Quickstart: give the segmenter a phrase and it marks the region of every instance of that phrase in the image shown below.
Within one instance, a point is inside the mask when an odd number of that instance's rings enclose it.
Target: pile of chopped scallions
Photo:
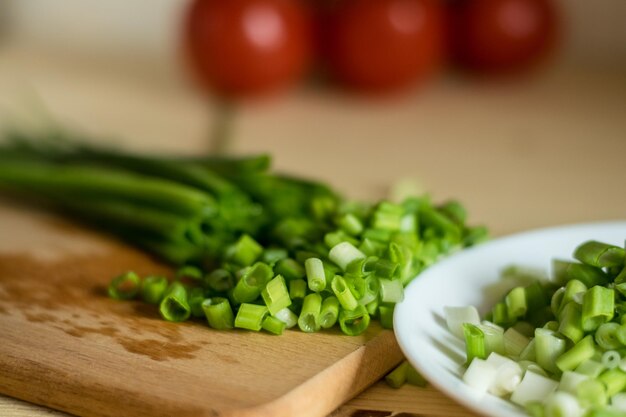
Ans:
[[[113,278],[109,287],[110,296],[117,299],[138,299],[157,306],[164,320],[176,322],[199,318],[218,331],[236,328],[277,334],[296,326],[306,333],[339,326],[346,335],[359,335],[367,329],[372,318],[380,320],[383,327],[391,329],[394,304],[403,299],[403,288],[424,269],[445,255],[486,239],[485,227],[467,227],[465,208],[455,200],[435,206],[427,196],[410,197],[400,202],[381,201],[375,204],[347,201],[325,184],[269,172],[268,156],[238,158],[207,156],[180,157],[139,155],[89,145],[64,130],[42,134],[9,132],[0,148],[0,189],[42,201],[66,213],[100,227],[152,252],[178,269],[174,277],[154,276],[141,277],[131,271]]]
[[[445,307],[446,318],[450,331],[465,340],[468,367],[463,377],[465,382],[479,392],[486,392],[503,397],[525,408],[530,415],[537,417],[609,417],[626,416],[626,256],[624,248],[595,241],[588,241],[575,248],[574,257],[578,262],[555,260],[553,264],[553,281],[538,280],[529,285],[514,288],[507,293],[503,300],[495,305],[484,321],[480,321],[479,314],[474,307]],[[507,268],[506,274],[530,276],[528,269]]]

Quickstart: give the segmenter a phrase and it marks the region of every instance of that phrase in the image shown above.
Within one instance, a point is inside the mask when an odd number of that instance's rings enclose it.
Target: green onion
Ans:
[[[357,216],[351,213],[347,213],[340,218],[338,223],[342,230],[349,234],[354,236],[358,235],[362,232],[364,228],[362,223]]]
[[[386,329],[393,329],[393,318],[395,306],[387,307],[389,306],[380,306],[379,311],[381,326]]]
[[[340,310],[338,319],[340,327],[344,334],[352,336],[360,335],[368,328],[370,321],[370,317],[365,307],[359,304],[354,310],[346,310],[342,309]]]
[[[408,361],[404,360],[395,368],[389,373],[385,377],[385,381],[390,387],[395,388],[399,388],[405,384],[407,380],[407,372],[410,366]]]
[[[505,331],[503,336],[504,340],[505,351],[508,356],[518,357],[530,342],[530,339],[511,327]]]
[[[616,367],[608,370],[601,374],[597,379],[604,384],[606,388],[606,394],[610,397],[626,388],[626,375],[623,371]]]
[[[309,333],[318,331],[320,327],[320,322],[319,318],[321,309],[322,301],[321,296],[315,292],[306,296],[304,299],[298,322],[299,328],[303,331]]]
[[[171,283],[165,293],[160,305],[159,310],[163,318],[168,321],[177,322],[184,321],[188,319],[191,313],[190,307],[188,302],[187,291],[181,282],[176,281]]]
[[[516,287],[509,292],[505,298],[505,303],[507,307],[508,317],[515,319],[522,317],[526,314],[527,310],[526,296],[526,292],[524,287]]]
[[[332,281],[331,287],[333,292],[337,298],[343,309],[350,311],[356,309],[359,304],[358,303],[355,297],[350,290],[344,278],[339,275],[335,275]]]
[[[234,287],[232,294],[233,299],[236,304],[245,303],[250,303],[258,298],[266,284],[273,277],[273,272],[269,265],[259,262],[246,270],[241,278]]]
[[[617,333],[621,326],[617,323],[604,323],[598,328],[595,333],[595,338],[596,342],[602,349],[607,350],[611,350],[620,348],[624,346],[617,337]]]
[[[280,274],[267,283],[265,287],[261,292],[262,297],[271,315],[275,315],[279,311],[291,305],[291,301],[287,287],[284,279]]]
[[[293,259],[289,258],[285,258],[277,262],[274,269],[275,273],[281,275],[288,281],[299,279],[303,279],[305,276],[305,270],[300,263]]]
[[[558,372],[559,370],[556,363],[557,358],[563,354],[566,348],[566,342],[561,338],[552,330],[544,329],[539,328],[535,330],[535,348],[537,363],[543,368],[551,372]]]
[[[488,354],[485,343],[485,336],[481,328],[477,325],[466,323],[463,326],[467,358],[466,363],[469,364],[474,362],[475,358],[482,359],[486,359]]]
[[[585,332],[583,331],[581,315],[582,307],[574,302],[569,302],[563,308],[559,316],[560,321],[558,331],[563,335],[570,339],[574,343],[579,342],[583,337]]]
[[[324,270],[323,262],[318,258],[310,258],[305,261],[305,267],[308,285],[308,286],[311,291],[318,292],[323,291],[326,287],[326,280]]]
[[[278,335],[282,334],[286,326],[286,324],[278,318],[270,316],[267,316],[262,323],[262,329],[263,329],[273,334]]]
[[[592,331],[596,329],[602,324],[612,319],[614,314],[614,291],[611,289],[599,286],[594,286],[585,293],[583,298],[582,313],[581,318],[584,331]]]
[[[239,309],[234,321],[234,327],[256,331],[261,330],[263,321],[269,312],[266,306],[244,303],[239,306]]]
[[[161,276],[157,276],[153,275],[151,276],[147,276],[142,282],[140,291],[141,299],[145,302],[151,304],[159,304],[169,284],[167,278]]]
[[[396,280],[379,279],[380,291],[380,300],[384,303],[397,303],[403,300],[404,294],[403,286],[401,282]]]
[[[426,379],[412,366],[409,363],[409,366],[407,370],[406,378],[406,382],[410,385],[416,386],[419,387],[426,387],[427,383],[428,383]]]
[[[587,265],[578,263],[555,260],[553,263],[553,267],[555,279],[558,283],[563,284],[571,280],[578,280],[588,287],[591,287],[597,285],[606,285],[609,281],[609,277],[602,269]]]
[[[626,255],[625,249],[612,245],[595,241],[588,241],[577,247],[574,253],[574,257],[585,264],[601,268],[619,266],[623,266]]]
[[[288,251],[283,248],[266,248],[263,253],[262,258],[262,262],[266,263],[266,264],[274,266],[277,262],[284,259],[288,257]]]
[[[366,256],[349,242],[341,242],[332,248],[329,253],[329,259],[345,271],[350,263],[356,260],[365,258]]]
[[[600,375],[601,372],[605,369],[602,363],[590,359],[582,362],[575,370],[575,372],[595,378]]]
[[[119,275],[112,280],[108,287],[108,295],[112,298],[120,300],[127,300],[135,298],[139,292],[141,287],[141,278],[135,273],[131,271]]]
[[[224,269],[216,269],[204,277],[203,284],[207,287],[213,291],[218,292],[225,292],[233,288],[235,284],[233,275],[228,270]]]
[[[558,385],[558,382],[533,372],[526,372],[521,382],[513,392],[511,396],[511,401],[519,405],[524,406],[531,402],[538,401],[544,401],[551,393],[555,391]]]
[[[621,356],[618,351],[613,350],[609,350],[604,352],[601,357],[601,362],[603,366],[607,369],[612,369],[618,367],[621,361]]]
[[[573,347],[559,356],[558,357],[555,362],[557,368],[561,371],[570,371],[575,369],[584,362],[592,358],[595,353],[595,348],[593,338],[590,334],[581,340]],[[542,359],[547,360],[543,355],[542,354]],[[538,363],[543,366],[541,362]]]
[[[335,325],[337,321],[339,313],[339,303],[338,299],[334,296],[329,296],[323,300],[319,316],[319,322],[321,327],[325,329],[329,329]]]
[[[591,406],[602,407],[606,405],[608,400],[604,384],[598,380],[592,379],[588,379],[578,384],[576,391],[576,396],[581,404],[582,405],[587,407]]]
[[[202,308],[202,305],[205,299],[204,292],[202,288],[197,287],[191,288],[188,292],[188,301],[190,309],[191,315],[193,317],[204,317],[204,312]]]
[[[297,325],[298,317],[288,308],[284,308],[276,313],[274,316],[275,317],[285,323],[286,328],[289,329],[294,327]]]
[[[176,271],[176,278],[180,280],[180,279],[184,279],[201,280],[203,276],[202,271],[198,268],[194,266],[190,265],[186,265]]]
[[[307,290],[307,284],[305,280],[301,279],[297,279],[289,281],[289,295],[292,302],[301,302],[305,298]]]
[[[227,259],[242,266],[247,266],[251,265],[260,257],[263,252],[263,247],[254,240],[250,235],[243,234],[236,243],[227,249],[226,256]]]
[[[203,301],[202,308],[207,319],[209,326],[215,329],[220,330],[232,329],[234,326],[234,316],[228,299],[220,297],[214,297]]]

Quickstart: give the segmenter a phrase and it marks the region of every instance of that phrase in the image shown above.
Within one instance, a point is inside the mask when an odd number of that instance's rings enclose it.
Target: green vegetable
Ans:
[[[485,390],[504,381],[513,387],[510,399],[525,407],[533,415],[548,416],[583,415],[587,417],[623,415],[622,393],[626,388],[626,361],[623,357],[626,352],[626,287],[623,282],[625,252],[623,248],[596,241],[589,241],[577,246],[573,256],[581,262],[554,261],[554,282],[536,281],[525,287],[517,287],[508,292],[491,310],[489,317],[493,322],[484,321],[480,324],[463,323],[469,369],[464,379]],[[497,324],[506,328],[505,343],[507,358],[494,359],[495,368],[489,366],[491,352],[497,352]],[[515,376],[519,371],[502,371],[504,359],[525,371],[521,380]],[[513,327],[527,328],[530,324],[534,331],[534,339],[527,339]],[[507,277],[524,278],[521,268],[509,268],[506,272]],[[507,334],[516,335],[513,344]],[[489,390],[498,395],[506,394]]]
[[[141,287],[141,278],[135,273],[130,271],[113,278],[108,288],[108,293],[111,298],[122,300],[126,300],[135,298],[139,292]]]
[[[445,255],[486,239],[486,228],[466,225],[467,214],[460,202],[452,201],[436,206],[425,196],[408,198],[398,204],[383,200],[375,203],[347,201],[325,184],[270,172],[270,158],[265,155],[238,158],[202,155],[190,157],[136,154],[109,148],[92,146],[76,140],[80,135],[65,131],[34,133],[11,131],[0,142],[0,192],[45,203],[87,223],[99,227],[155,254],[178,270],[171,285],[165,277],[148,276],[143,281],[135,274],[116,277],[109,289],[111,297],[122,299],[140,298],[146,303],[157,304],[163,318],[172,322],[205,316],[210,327],[218,329],[242,328],[279,334],[298,323],[305,332],[329,329],[338,325],[345,334],[360,334],[366,330],[372,318],[379,319],[384,328],[392,328],[393,305],[403,299],[403,288],[423,270]],[[510,307],[515,313],[503,315],[509,322],[524,314],[522,294],[518,294]],[[535,305],[546,306],[541,301],[545,294],[524,292],[529,310]],[[597,254],[599,260],[613,259],[614,255]]]

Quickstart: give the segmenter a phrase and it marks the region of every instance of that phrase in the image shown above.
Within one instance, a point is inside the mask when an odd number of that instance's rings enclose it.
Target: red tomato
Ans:
[[[188,11],[184,37],[186,48],[193,68],[202,82],[219,93],[232,96],[253,95],[286,87],[301,77],[306,70],[312,54],[310,19],[306,11],[298,0],[193,0]]]
[[[522,71],[533,66],[543,59],[553,48],[556,39],[558,22],[556,8],[551,0],[461,0],[453,5],[453,51],[455,58],[460,64],[478,72],[491,73],[506,73]]]
[[[396,90],[429,77],[439,66],[443,57],[444,15],[439,0],[341,0],[332,12],[325,28],[324,52],[327,56],[329,69],[334,76],[349,86],[362,90],[374,92]]]

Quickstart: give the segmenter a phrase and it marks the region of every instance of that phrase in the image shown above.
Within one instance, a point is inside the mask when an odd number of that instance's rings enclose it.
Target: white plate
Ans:
[[[396,306],[394,316],[395,335],[407,359],[438,389],[467,407],[486,416],[501,417],[526,417],[524,410],[507,401],[488,394],[479,396],[461,380],[465,358],[464,343],[448,331],[443,314],[443,306],[477,306],[482,317],[515,283],[500,280],[500,270],[512,264],[531,267],[549,272],[553,258],[570,259],[575,247],[586,240],[596,240],[622,246],[626,237],[626,221],[565,226],[526,232],[494,240],[458,253],[427,269],[406,288],[404,301]]]

